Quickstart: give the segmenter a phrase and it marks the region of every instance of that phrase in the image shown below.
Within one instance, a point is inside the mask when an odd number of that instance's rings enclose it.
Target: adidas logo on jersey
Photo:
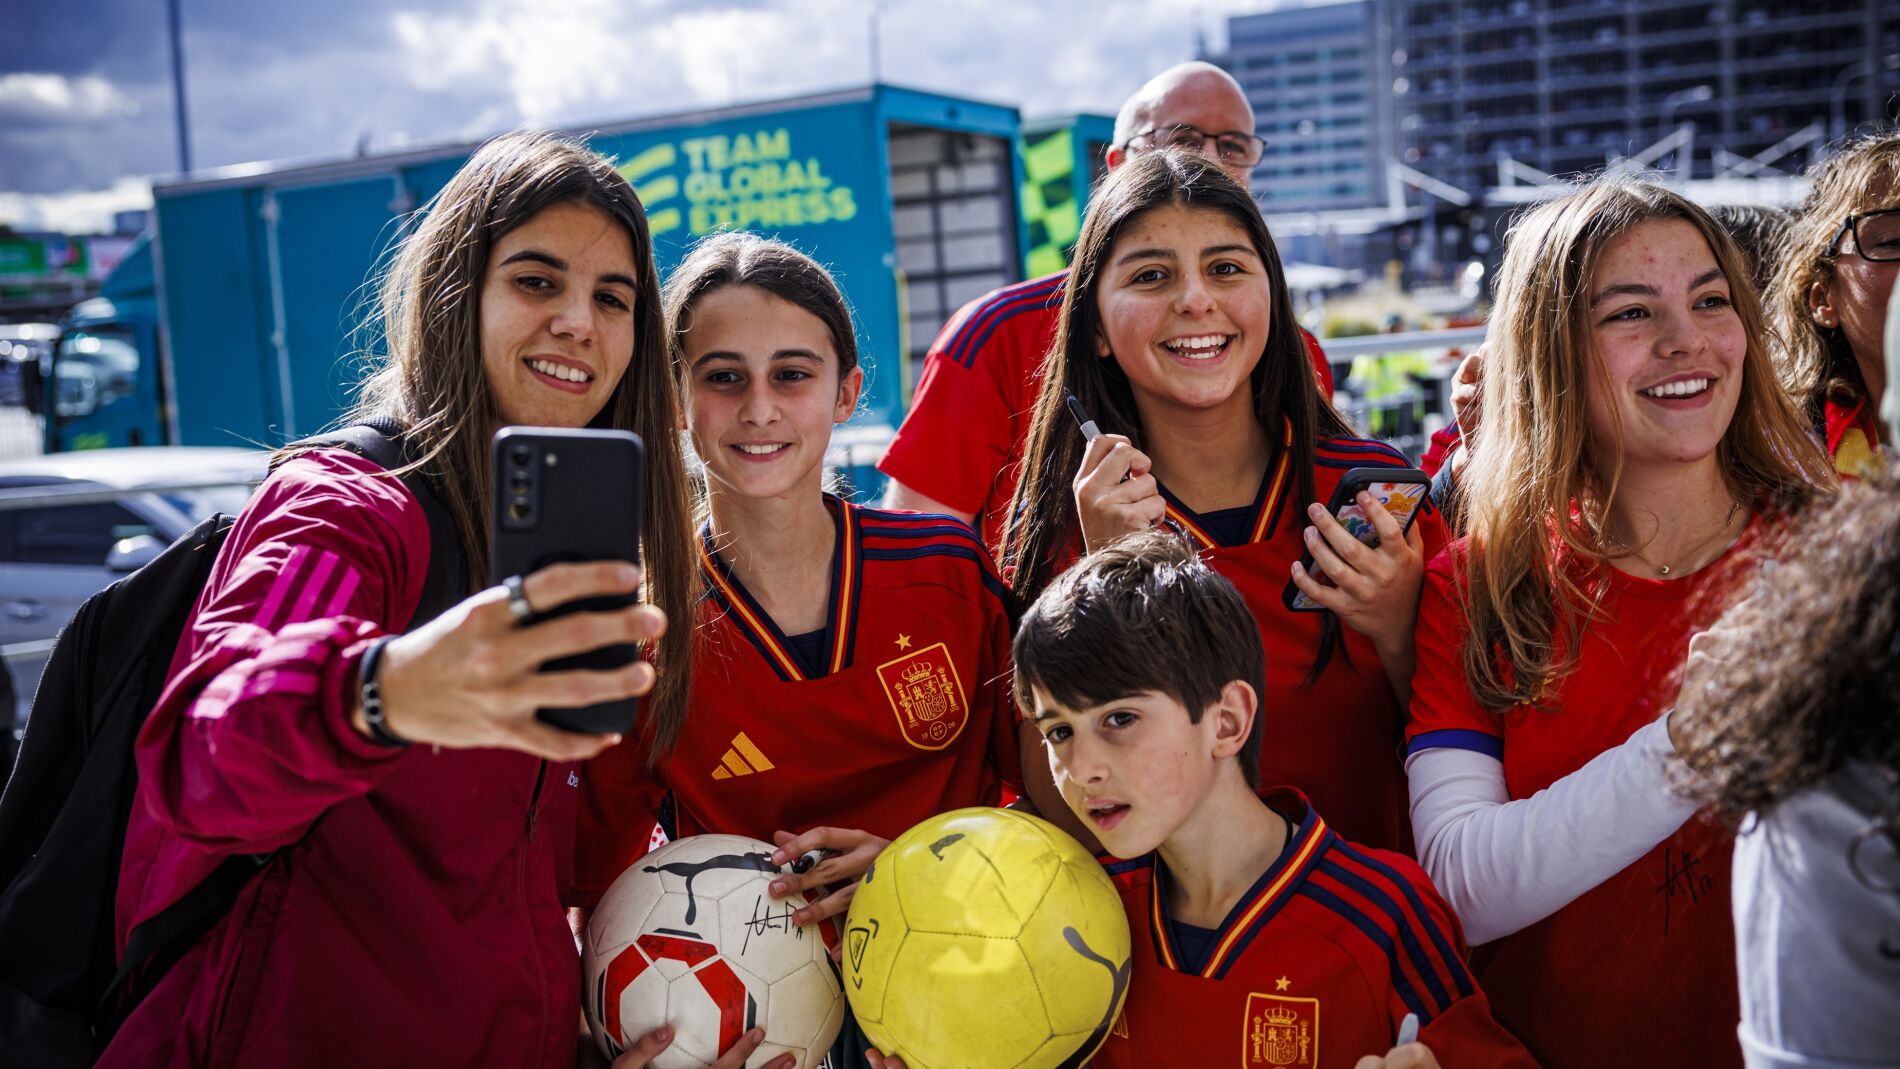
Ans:
[[[763,772],[773,769],[774,765],[742,731],[733,740],[732,744],[722,756],[721,763],[712,770],[712,779],[721,780]]]

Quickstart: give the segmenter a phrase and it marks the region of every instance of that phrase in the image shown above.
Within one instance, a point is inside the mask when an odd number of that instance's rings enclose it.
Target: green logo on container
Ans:
[[[722,229],[778,229],[850,220],[857,214],[856,196],[850,187],[836,183],[826,172],[819,156],[797,156],[789,131],[781,127],[737,134],[690,137],[649,147],[618,167],[632,184],[648,212],[651,231],[656,237],[685,226],[694,237]]]

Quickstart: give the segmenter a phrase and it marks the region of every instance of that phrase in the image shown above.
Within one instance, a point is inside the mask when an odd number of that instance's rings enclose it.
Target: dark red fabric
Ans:
[[[286,463],[261,487],[228,539],[175,657],[167,690],[138,741],[139,784],[119,887],[118,940],[235,853],[281,852],[241,893],[232,911],[171,970],[119,1031],[100,1066],[573,1065],[577,1032],[579,957],[564,918],[562,892],[571,879],[576,770],[505,750],[384,749],[360,737],[347,723],[357,664],[370,639],[405,628],[420,599],[430,550],[427,520],[406,488],[354,454],[323,450]]]

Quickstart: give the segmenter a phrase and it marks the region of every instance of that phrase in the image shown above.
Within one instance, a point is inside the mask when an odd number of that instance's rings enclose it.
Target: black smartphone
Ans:
[[[644,446],[639,436],[623,431],[522,427],[499,430],[493,441],[490,578],[495,584],[512,575],[525,576],[557,562],[638,561],[644,497]],[[625,733],[634,728],[638,699],[626,699],[580,708],[544,708],[537,711],[539,720],[565,730],[590,734]],[[634,662],[640,654],[635,644],[619,644],[543,664],[542,672],[618,669]],[[622,609],[637,600],[630,595],[583,599],[541,610],[528,624],[577,612]]]
[[[1327,506],[1327,511],[1363,544],[1377,545],[1377,530],[1371,519],[1355,500],[1359,491],[1366,491],[1398,522],[1402,533],[1408,532],[1429,491],[1430,477],[1421,470],[1370,467],[1351,469],[1341,478]],[[1283,603],[1288,610],[1299,612],[1322,612],[1326,608],[1312,600],[1290,578],[1283,591]],[[1314,570],[1314,558],[1309,550],[1301,556],[1301,567],[1311,575]],[[1321,573],[1317,578],[1326,585],[1335,585]]]

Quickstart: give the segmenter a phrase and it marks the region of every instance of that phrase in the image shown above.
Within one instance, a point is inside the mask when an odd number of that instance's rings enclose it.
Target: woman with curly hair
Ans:
[[[1742,1009],[1741,1038],[1750,1067],[1887,1064],[1900,1044],[1900,869],[1900,480],[1889,474],[1848,488],[1838,500],[1813,512],[1786,535],[1778,567],[1761,575],[1713,630],[1696,641],[1677,716],[1684,718],[1687,764],[1705,777],[1707,793],[1742,828],[1735,847],[1733,900]]]
[[[1784,387],[1805,409],[1840,473],[1859,476],[1872,471],[1880,439],[1876,418],[1887,381],[1882,361],[1882,335],[1890,293],[1900,272],[1900,132],[1850,142],[1812,172],[1812,187],[1790,235],[1783,265],[1767,300],[1783,345],[1779,371]]]

